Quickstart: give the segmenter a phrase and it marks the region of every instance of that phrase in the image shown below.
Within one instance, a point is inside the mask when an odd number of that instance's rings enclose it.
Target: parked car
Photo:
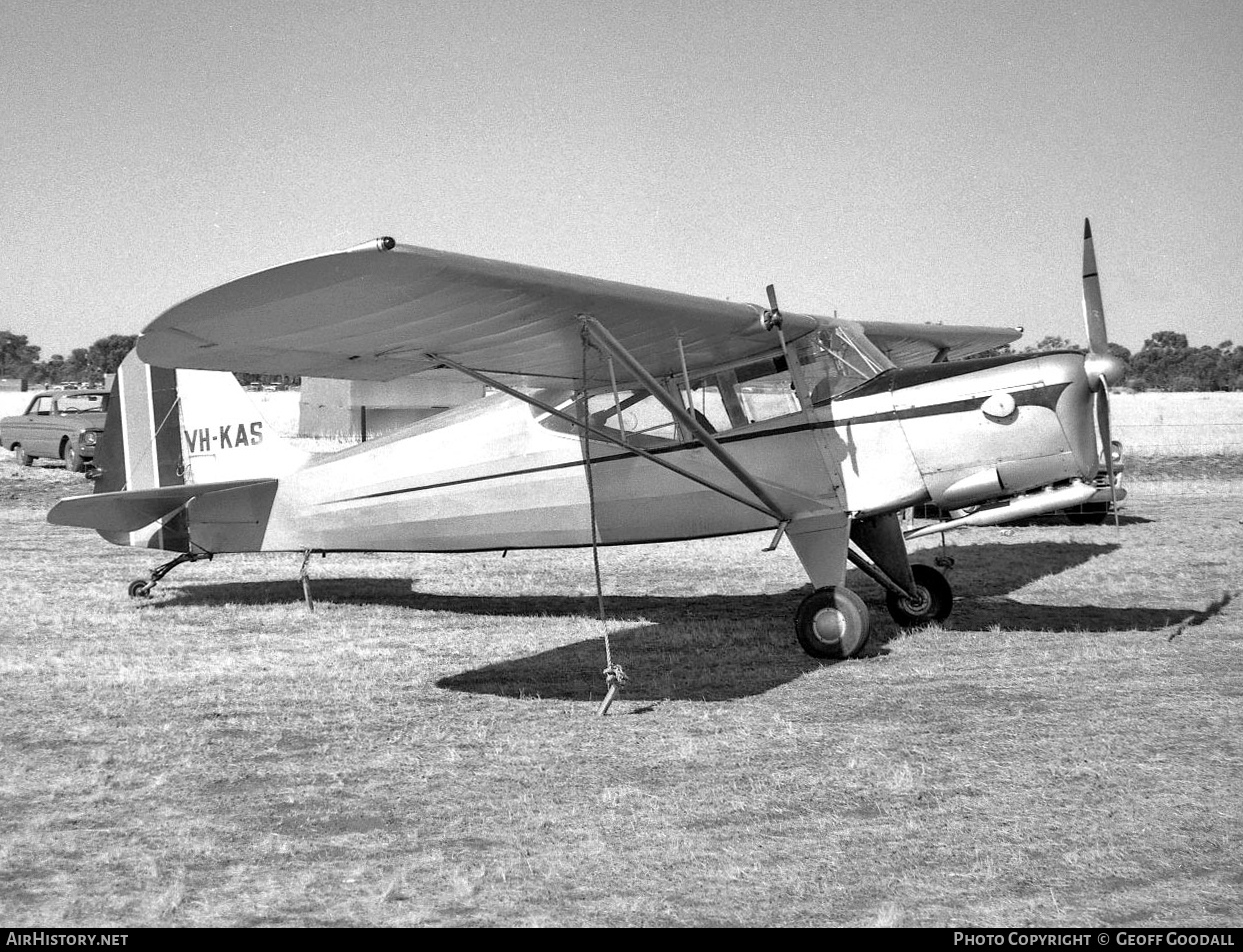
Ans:
[[[30,466],[37,458],[54,458],[62,460],[71,472],[82,472],[92,464],[99,436],[104,428],[109,392],[102,390],[45,391],[34,395],[24,413],[0,419],[0,445],[13,451],[21,465]]]

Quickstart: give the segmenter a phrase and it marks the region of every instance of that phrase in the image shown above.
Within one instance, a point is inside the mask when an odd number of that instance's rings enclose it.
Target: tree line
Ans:
[[[50,386],[69,381],[102,384],[105,375],[115,373],[118,366],[134,345],[138,335],[112,335],[102,338],[85,348],[75,348],[68,357],[55,353],[45,360],[41,359],[41,347],[30,344],[26,336],[0,330],[0,378],[16,378],[24,380],[28,386]]]
[[[1186,335],[1175,331],[1160,331],[1151,335],[1136,352],[1115,343],[1109,343],[1109,351],[1124,362],[1125,370],[1122,386],[1135,391],[1196,392],[1243,391],[1243,347],[1228,340],[1213,346],[1191,347]],[[1008,345],[989,351],[989,355],[1067,350],[1086,352],[1085,348],[1059,336],[1048,336],[1018,352]]]
[[[74,348],[69,356],[54,354],[45,360],[41,359],[41,347],[30,344],[26,336],[0,330],[0,379],[19,379],[25,381],[28,388],[50,387],[69,382],[84,383],[93,386],[102,386],[107,375],[114,374],[122,361],[135,345],[137,335],[111,335],[97,340],[87,348]],[[235,375],[243,385],[251,383],[296,385],[301,379],[284,375],[239,373]]]

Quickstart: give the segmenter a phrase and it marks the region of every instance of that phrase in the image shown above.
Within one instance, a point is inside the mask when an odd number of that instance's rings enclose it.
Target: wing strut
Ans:
[[[640,447],[624,442],[616,436],[552,406],[546,402],[507,385],[487,374],[469,367],[443,355],[427,354],[427,358],[437,364],[446,366],[459,371],[491,387],[564,421],[598,439],[614,445],[672,471],[689,480],[781,522],[787,519],[778,508],[758,504],[754,501],[703,478]],[[659,399],[663,389],[658,386],[652,393]]]
[[[595,343],[629,370],[672,415],[676,420],[690,432],[758,499],[764,504],[765,511],[782,522],[791,518],[754,477],[733,458],[705,428],[627,351],[600,322],[590,315],[582,314],[580,317]]]

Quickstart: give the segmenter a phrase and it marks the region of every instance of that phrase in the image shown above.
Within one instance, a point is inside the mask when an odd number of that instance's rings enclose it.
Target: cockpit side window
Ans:
[[[685,441],[669,411],[646,390],[622,390],[615,396],[612,392],[592,394],[588,399],[587,412],[590,425],[630,444],[644,448],[673,445]],[[573,394],[565,391],[542,391],[536,394],[541,400],[578,419],[581,411]],[[578,435],[578,429],[566,420],[535,410],[536,420],[544,427],[555,432]]]
[[[846,323],[802,337],[790,346],[790,355],[799,362],[794,375],[783,356],[769,357],[692,379],[689,395],[681,378],[668,381],[668,387],[675,400],[690,411],[701,426],[710,433],[726,431],[798,412],[804,406],[819,404],[868,381],[894,365],[858,330]],[[650,392],[640,389],[599,392],[588,397],[588,423],[632,445],[645,448],[690,442],[695,439]],[[580,411],[569,391],[542,391],[538,398],[577,418]],[[572,424],[547,413],[534,412],[541,425],[558,433],[578,433]],[[795,380],[807,388],[800,401]]]

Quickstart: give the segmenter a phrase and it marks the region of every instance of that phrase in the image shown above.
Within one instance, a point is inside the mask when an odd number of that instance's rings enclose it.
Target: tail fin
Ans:
[[[95,457],[95,494],[197,484],[280,477],[300,467],[309,457],[279,437],[230,372],[164,369],[146,364],[132,351],[120,365],[114,382],[104,430]],[[168,520],[134,532],[99,531],[113,543],[186,551],[189,545],[184,512]]]

